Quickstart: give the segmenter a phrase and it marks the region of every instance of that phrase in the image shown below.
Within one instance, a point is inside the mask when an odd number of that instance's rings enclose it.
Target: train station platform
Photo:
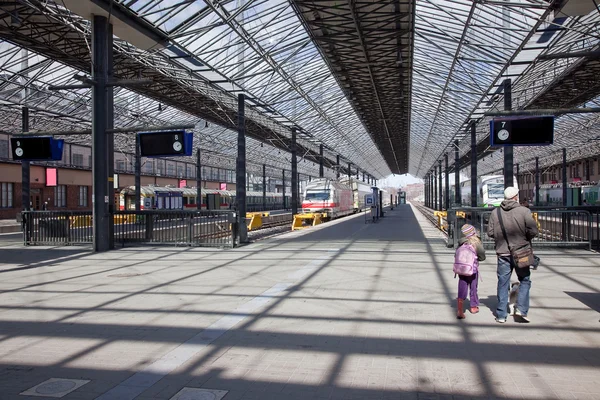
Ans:
[[[453,249],[446,249],[440,233],[409,204],[390,211],[377,223],[366,223],[362,214],[260,241],[232,250],[185,248],[127,248],[97,255],[77,248],[24,248],[15,244],[0,248],[0,398],[14,400],[49,398],[81,399],[203,399],[246,400],[271,399],[600,399],[600,257],[595,253],[579,250],[546,250],[539,253],[543,264],[532,273],[531,324],[495,323],[492,311],[496,305],[495,256],[491,253],[481,267],[483,280],[479,287],[481,312],[458,321],[455,316],[456,281],[452,272]]]

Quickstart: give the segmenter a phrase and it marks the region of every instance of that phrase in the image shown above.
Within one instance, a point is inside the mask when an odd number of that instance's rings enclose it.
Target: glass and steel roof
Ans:
[[[21,105],[32,107],[32,129],[46,130],[87,128],[91,119],[89,90],[49,91],[48,86],[80,83],[73,75],[90,73],[90,24],[80,4],[104,8],[117,30],[129,21],[141,22],[157,43],[136,47],[139,38],[115,38],[115,74],[121,78],[151,78],[152,85],[115,90],[115,123],[116,127],[181,123],[196,123],[196,136],[205,154],[216,153],[230,160],[235,159],[237,94],[247,95],[248,162],[260,165],[265,162],[276,169],[289,167],[290,129],[296,126],[299,132],[300,173],[316,175],[319,144],[325,145],[326,165],[332,167],[337,154],[346,168],[348,163],[378,178],[403,171],[423,177],[444,154],[452,151],[452,142],[458,138],[462,157],[470,151],[470,135],[465,135],[469,123],[476,121],[479,141],[486,141],[489,120],[483,113],[503,108],[502,82],[509,77],[513,82],[513,108],[579,107],[598,103],[598,59],[588,55],[563,58],[564,52],[592,53],[598,49],[600,13],[592,9],[573,11],[573,3],[541,0],[480,0],[354,1],[246,0],[224,1],[178,0],[19,0],[0,3],[0,72],[1,130],[17,132],[21,126],[16,114]],[[548,148],[515,149],[515,161],[524,165],[535,157],[554,153],[564,146],[585,148],[584,142],[599,135],[597,114],[562,115],[557,121],[555,146]],[[500,154],[490,152],[480,163],[480,172],[496,170]],[[118,135],[116,147],[131,151],[132,136]],[[330,37],[315,34],[315,25],[323,32],[338,32]],[[391,58],[390,42],[400,46]],[[81,136],[68,139],[85,142],[88,138]],[[325,18],[306,17],[310,11]]]

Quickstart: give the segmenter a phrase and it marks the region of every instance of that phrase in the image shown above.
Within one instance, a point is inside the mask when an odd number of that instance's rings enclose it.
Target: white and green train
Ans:
[[[477,203],[478,207],[497,207],[504,199],[504,175],[492,175],[490,176],[486,176],[478,177],[477,182]],[[471,206],[471,180],[466,180],[461,183],[461,206]],[[517,179],[515,176],[513,179],[514,184],[513,185],[518,188]],[[451,188],[451,193],[454,193],[454,184]]]

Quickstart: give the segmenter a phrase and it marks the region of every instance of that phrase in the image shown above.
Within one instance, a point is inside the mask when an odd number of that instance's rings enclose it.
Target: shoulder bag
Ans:
[[[528,268],[535,263],[533,251],[529,243],[519,249],[515,249],[511,248],[504,226],[500,208],[497,209],[498,218],[503,235],[509,249],[510,254],[514,265],[520,268]]]

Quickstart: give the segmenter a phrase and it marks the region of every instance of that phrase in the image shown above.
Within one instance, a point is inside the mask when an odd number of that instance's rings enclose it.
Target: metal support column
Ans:
[[[562,192],[563,206],[567,206],[567,190],[568,186],[567,179],[567,157],[566,148],[562,148],[562,156],[563,154],[562,161]]]
[[[540,200],[539,194],[540,188],[540,184],[539,163],[539,157],[536,157],[535,160],[535,206],[539,206]]]
[[[474,121],[471,124],[471,187],[470,196],[471,198],[470,203],[471,207],[477,207],[477,199],[478,195],[477,186],[477,146],[476,129],[476,125]]]
[[[324,176],[324,163],[323,165],[324,160],[323,153],[324,153],[324,149],[323,144],[320,144],[319,151],[320,156],[319,159],[319,178],[323,178]]]
[[[514,186],[513,178],[514,174],[513,163],[513,145],[504,146],[503,150],[504,156],[504,188]],[[512,108],[512,88],[510,79],[506,79],[503,81],[504,91],[504,107],[505,111],[510,111]]]
[[[109,242],[109,230],[108,205],[109,201],[108,184],[108,170],[107,163],[108,159],[107,136],[106,132],[107,126],[107,101],[108,45],[108,26],[107,17],[94,15],[92,22],[92,78],[95,82],[92,88],[92,164],[93,186],[93,248],[96,253],[109,250],[111,246]]]
[[[360,178],[360,172],[358,168],[357,169],[356,180],[359,180]]]
[[[438,199],[438,188],[437,175],[438,177],[437,171],[437,167],[434,167],[433,175],[434,181],[433,203],[433,208],[434,210],[438,210],[438,203],[437,205]]]
[[[246,211],[246,151],[245,128],[245,94],[238,94],[238,150],[236,166],[236,199],[238,215],[238,233],[239,243],[247,243]]]
[[[349,163],[348,166],[348,177],[350,183],[352,177],[351,166],[353,164]]]
[[[202,204],[202,178],[201,155],[201,151],[199,146],[196,153],[196,188],[197,206],[197,210],[201,210]]]
[[[285,176],[285,170],[286,169],[282,170],[282,193],[283,209],[285,210],[287,209],[286,198]]]
[[[26,211],[30,209],[30,161],[23,160],[22,163],[22,198],[21,196],[22,210]],[[29,132],[29,107],[22,107],[22,132]],[[43,203],[43,198],[41,200]]]
[[[446,153],[444,157],[445,167],[444,173],[445,175],[445,191],[444,195],[445,199],[445,208],[446,210],[450,209],[450,196],[449,173],[448,158],[448,154]]]
[[[455,178],[454,202],[455,206],[460,206],[462,202],[461,199],[460,175],[460,166],[459,145],[459,141],[455,140],[454,144],[455,158],[454,170]]]
[[[115,196],[114,174],[115,170],[114,153],[114,134],[106,134],[107,148],[107,190],[109,198],[108,210],[109,248],[115,249],[114,232]],[[107,79],[110,80],[114,78],[113,47],[113,25],[108,23],[107,30]],[[106,129],[114,129],[114,87],[110,84],[107,88],[107,122]]]
[[[438,168],[439,192],[438,197],[439,195],[438,204],[438,210],[443,210],[444,203],[443,200],[443,190],[442,169],[442,160],[438,160]]]
[[[262,210],[265,211],[267,210],[266,201],[267,182],[266,181],[266,166],[267,165],[263,164],[262,169]]]
[[[590,160],[585,160],[585,179],[589,184],[590,178]]]
[[[340,177],[340,167],[341,169],[340,161],[340,157],[339,153],[336,157],[336,174],[338,181]]]
[[[297,167],[296,144],[296,129],[292,127],[292,131],[291,135],[292,137],[291,150],[291,186],[291,210],[293,215],[298,213],[298,178]]]
[[[135,141],[135,150],[134,171],[135,175],[134,179],[135,193],[135,198],[134,202],[136,212],[141,210],[141,158],[140,139],[138,134],[136,134]]]

